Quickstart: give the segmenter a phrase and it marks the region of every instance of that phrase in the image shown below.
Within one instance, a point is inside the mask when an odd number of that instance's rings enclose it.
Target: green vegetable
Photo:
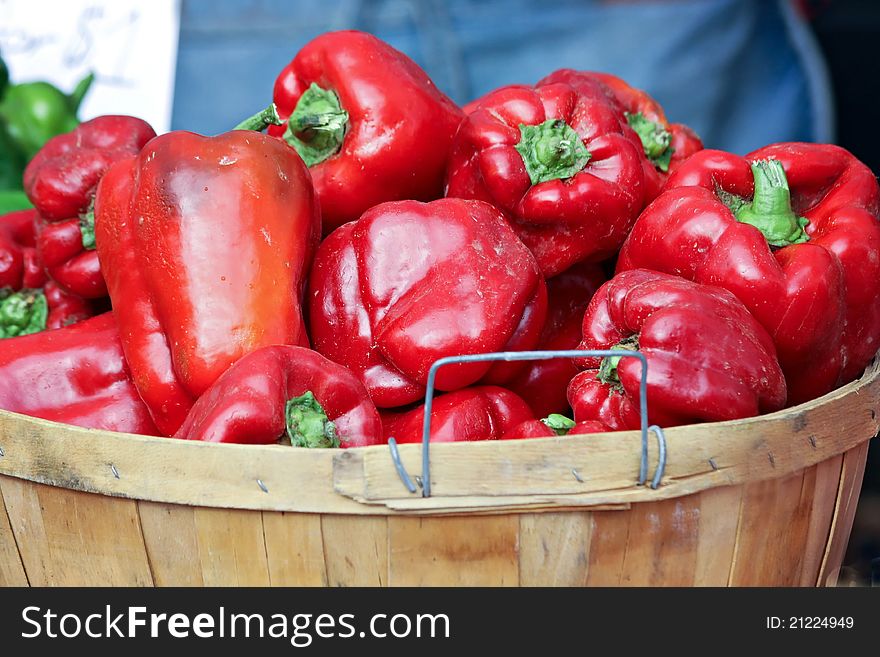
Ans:
[[[22,177],[26,162],[25,158],[9,134],[5,122],[0,118],[0,190],[20,190],[22,186]]]
[[[0,190],[0,215],[19,210],[31,208],[32,205],[25,194],[22,190],[13,190]]]
[[[2,98],[7,87],[9,83],[9,72],[4,60],[3,60],[1,55],[0,58],[0,98]]]
[[[14,144],[28,161],[36,154],[46,141],[59,134],[70,132],[78,125],[77,112],[82,101],[94,79],[94,75],[90,74],[78,83],[72,94],[66,94],[47,82],[34,82],[11,85],[7,87],[0,103],[0,120],[5,121],[8,134]]]

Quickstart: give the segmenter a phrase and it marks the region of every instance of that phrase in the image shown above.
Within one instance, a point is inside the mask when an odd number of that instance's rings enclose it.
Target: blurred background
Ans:
[[[657,97],[672,120],[691,125],[709,146],[744,153],[774,141],[793,140],[832,141],[835,137],[834,101],[828,65],[811,27],[839,8],[793,0],[219,0],[61,0],[37,3],[30,0],[0,0],[0,45],[15,80],[47,75],[65,89],[92,69],[98,78],[83,107],[83,117],[108,111],[136,113],[162,131],[173,127],[216,135],[269,103],[275,77],[302,45],[324,31],[352,28],[371,32],[411,56],[451,98],[462,104],[504,84],[536,82],[554,69],[568,67],[612,72]]]
[[[82,109],[82,119],[104,113],[129,113],[150,121],[158,131],[184,129],[209,134],[223,132],[270,102],[274,78],[303,44],[324,31],[353,28],[371,32],[411,56],[456,101],[462,104],[504,84],[535,82],[553,70],[565,67],[612,72],[659,99],[671,120],[692,126],[708,146],[742,153],[776,141],[836,142],[852,151],[876,171],[880,170],[880,134],[871,121],[880,75],[876,47],[880,29],[880,2],[874,0],[228,0],[58,0],[51,2],[0,0],[0,47],[15,81],[46,79],[68,90],[88,71],[96,72],[96,82]],[[880,581],[880,440],[873,443],[842,584],[868,584]]]

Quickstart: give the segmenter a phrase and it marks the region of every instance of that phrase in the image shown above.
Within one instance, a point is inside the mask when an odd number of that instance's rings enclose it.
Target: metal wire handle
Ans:
[[[560,358],[602,358],[606,357],[635,358],[642,362],[639,393],[641,432],[641,458],[638,485],[644,485],[647,479],[648,461],[648,431],[654,432],[658,442],[658,464],[651,482],[651,488],[656,489],[659,485],[665,470],[667,453],[665,435],[658,425],[648,425],[647,392],[647,361],[645,355],[636,351],[618,349],[616,350],[554,350],[511,352],[500,352],[446,357],[436,360],[429,370],[425,396],[422,443],[422,476],[412,478],[407,472],[401,460],[396,440],[390,436],[388,440],[391,456],[398,474],[410,493],[417,493],[416,483],[422,486],[422,497],[431,497],[430,466],[430,438],[431,416],[437,371],[442,367],[448,365],[478,362],[544,360]]]

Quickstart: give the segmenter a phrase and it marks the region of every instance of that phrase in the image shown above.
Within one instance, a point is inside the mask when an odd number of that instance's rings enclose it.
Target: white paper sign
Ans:
[[[0,49],[9,69],[12,82],[47,80],[68,93],[91,70],[97,77],[81,108],[80,118],[84,120],[103,114],[130,114],[146,120],[160,133],[170,129],[179,26],[179,0],[57,0],[50,2],[35,0],[0,0]]]

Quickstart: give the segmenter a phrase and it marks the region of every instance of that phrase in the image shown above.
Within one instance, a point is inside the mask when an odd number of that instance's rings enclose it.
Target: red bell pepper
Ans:
[[[675,170],[679,164],[693,154],[703,148],[701,140],[688,126],[678,123],[670,123],[659,103],[644,91],[631,86],[619,77],[606,73],[561,69],[541,80],[538,84],[566,83],[576,87],[583,81],[589,82],[598,81],[609,89],[613,97],[620,106],[628,123],[638,135],[646,156],[654,166],[659,185],[665,182],[666,174]]]
[[[124,360],[117,327],[112,313],[107,313],[62,329],[0,341],[0,408],[44,419],[95,429],[152,435],[159,435],[146,408],[137,393]]]
[[[38,222],[37,245],[40,257],[49,275],[66,292],[90,299],[107,297],[107,289],[102,276],[95,245],[93,205],[96,187],[106,171],[114,162],[137,154],[144,144],[155,136],[153,129],[144,121],[130,116],[102,116],[81,124],[71,132],[57,136],[48,141],[28,165],[24,173],[24,186],[29,198],[42,219]]]
[[[35,223],[38,215],[31,208],[0,215],[0,289],[20,290],[24,288],[41,288],[45,281],[45,273],[40,265],[35,246]]]
[[[300,153],[310,170],[321,205],[325,233],[344,223],[358,218],[364,211],[382,202],[409,199],[428,201],[442,196],[444,173],[451,141],[463,115],[460,109],[435,87],[427,75],[408,57],[372,35],[354,30],[325,33],[305,45],[276,79],[273,97],[283,124],[269,127],[269,133],[285,140]]]
[[[595,292],[605,282],[606,277],[601,267],[590,263],[582,263],[547,281],[548,299],[548,311],[547,318],[536,348],[540,350],[574,350],[581,341],[581,327],[585,310]],[[522,370],[504,386],[526,399],[537,417],[566,413],[569,407],[566,395],[568,383],[579,371],[573,359],[561,359],[527,361]]]
[[[580,261],[601,261],[616,253],[646,200],[645,170],[654,168],[646,159],[637,136],[632,131],[602,85],[583,82],[576,87],[561,83],[532,86],[509,86],[485,96],[463,122],[455,138],[447,172],[446,196],[478,199],[492,203],[508,215],[515,230],[536,257],[545,276],[552,277]]]
[[[80,321],[110,311],[110,305],[104,300],[87,300],[64,291],[52,280],[46,282],[42,290],[47,300],[48,310],[46,329],[54,329],[67,327]]]
[[[137,387],[162,433],[172,435],[179,429],[194,402],[234,361],[261,347],[276,344],[308,344],[300,308],[305,278],[320,233],[320,216],[307,169],[295,152],[279,141],[253,131],[237,130],[211,138],[185,132],[170,132],[154,139],[138,156],[118,162],[107,171],[98,188],[95,209],[98,254],[120,328],[123,347]]]
[[[534,348],[546,317],[546,286],[534,259],[494,207],[481,202],[456,199],[443,199],[425,204],[410,200],[377,205],[355,222],[339,228],[324,241],[318,251],[310,278],[309,310],[311,335],[316,351],[352,370],[365,384],[376,406],[387,408],[409,404],[424,396],[429,367],[438,359],[447,356]],[[439,390],[456,390],[480,381],[498,383],[514,376],[521,363],[474,363],[441,368],[435,381]]]
[[[8,338],[66,326],[94,314],[93,303],[63,292],[53,281],[47,280],[35,247],[35,223],[37,216],[35,210],[23,210],[0,216],[0,338]]]
[[[283,441],[298,447],[353,447],[383,443],[382,425],[378,413],[365,388],[352,373],[309,349],[292,346],[269,346],[254,351],[232,365],[197,401],[175,437],[209,442],[267,444]]]
[[[699,151],[670,176],[665,192],[641,215],[619,257],[618,271],[642,267],[683,276],[694,281],[723,287],[736,295],[772,335],[789,387],[789,403],[794,404],[815,398],[858,376],[880,347],[880,189],[872,172],[844,149],[831,145],[789,143],[768,146],[743,157],[718,151]]]
[[[430,438],[431,442],[452,442],[499,439],[511,429],[534,417],[527,403],[516,394],[496,386],[476,386],[444,394],[433,399]],[[423,435],[424,403],[415,408],[402,412],[382,412],[382,418],[386,440],[392,436],[399,443],[421,443]]]
[[[560,414],[551,414],[540,420],[528,420],[508,430],[500,439],[505,440],[512,440],[570,435],[581,435],[611,431],[609,427],[599,420],[590,420],[577,423],[567,417]]]
[[[786,401],[786,386],[770,336],[730,291],[647,270],[632,270],[619,274],[597,291],[584,316],[582,349],[623,349],[640,351],[648,362],[648,421],[664,426],[744,418],[781,409]],[[576,421],[600,420],[614,430],[639,428],[640,360],[633,358],[608,357],[584,359],[586,370],[573,379],[568,390]]]

